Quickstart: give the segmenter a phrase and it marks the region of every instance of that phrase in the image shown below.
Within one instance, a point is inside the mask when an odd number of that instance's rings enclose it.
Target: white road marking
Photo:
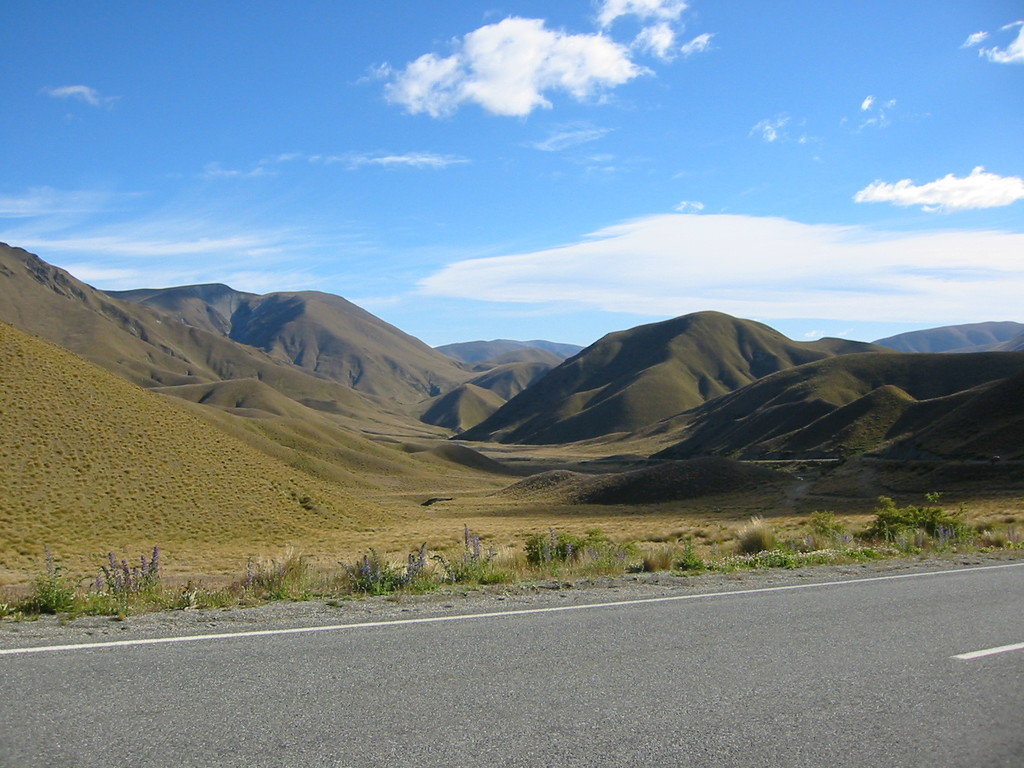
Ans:
[[[1024,643],[1016,643],[997,647],[960,654],[954,656],[951,658],[962,660],[970,660],[1003,653],[1020,650],[1024,650]]]
[[[948,570],[860,578],[845,580],[685,595],[584,604],[432,617],[416,618],[266,630],[254,630],[224,633],[178,636],[7,649],[0,649],[0,656],[151,645],[324,632],[391,626],[439,623],[480,619],[530,615],[695,600],[826,587],[833,587],[905,579],[950,575],[1024,566],[1024,562],[996,565],[971,567]]]

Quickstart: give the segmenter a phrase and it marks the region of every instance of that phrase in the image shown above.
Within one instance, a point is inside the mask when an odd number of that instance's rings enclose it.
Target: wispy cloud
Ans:
[[[451,166],[469,163],[469,159],[458,155],[445,155],[428,152],[410,152],[401,154],[355,154],[339,158],[339,162],[345,162],[352,168],[357,168],[365,166],[378,166],[388,168],[443,169]]]
[[[258,165],[248,170],[231,169],[223,167],[221,163],[217,162],[210,162],[204,168],[201,177],[207,179],[248,179],[259,178],[274,175],[265,165]]]
[[[774,117],[761,120],[751,129],[750,135],[759,135],[765,142],[772,143],[777,141],[786,135],[783,129],[789,124],[791,119],[789,115],[781,114]]]
[[[557,129],[545,139],[531,144],[533,148],[543,151],[550,152],[560,151],[575,146],[599,140],[609,133],[611,129],[603,128],[583,126],[579,127],[566,127]]]
[[[97,89],[84,85],[68,85],[64,86],[46,88],[42,90],[48,96],[59,99],[70,99],[80,101],[96,107],[107,106],[117,101],[118,97],[103,97]]]
[[[983,166],[978,166],[966,177],[957,177],[951,174],[935,181],[916,186],[910,178],[891,183],[877,180],[854,195],[855,202],[889,202],[899,206],[920,206],[925,210],[947,212],[1006,206],[1024,198],[1024,179],[1017,177],[1005,177],[985,172]]]
[[[390,80],[386,87],[386,96],[390,102],[403,106],[410,114],[425,113],[434,117],[450,115],[465,104],[473,103],[494,114],[506,116],[524,116],[536,109],[552,107],[546,93],[562,92],[581,102],[607,89],[624,84],[646,72],[630,59],[628,48],[601,34],[573,34],[547,28],[544,20],[509,17],[500,22],[479,28],[455,42],[453,54],[444,58],[433,53],[425,54],[400,70],[384,69]]]
[[[712,43],[713,33],[702,33],[683,45],[680,49],[681,53],[686,57],[712,50]]]
[[[705,209],[704,203],[697,201],[682,200],[672,209],[677,212],[684,213],[696,212],[699,213]]]
[[[601,27],[609,27],[618,19],[627,16],[635,16],[643,20],[670,21],[677,21],[688,7],[686,0],[605,0],[599,4],[598,17],[598,22]]]
[[[20,195],[0,197],[0,218],[28,218],[45,216],[90,213],[98,211],[106,197],[103,193],[91,191],[64,191],[46,187],[35,187]]]
[[[888,127],[892,121],[891,115],[897,104],[897,99],[888,99],[880,102],[875,95],[869,95],[861,102],[860,111],[865,117],[861,119],[857,126],[858,131],[871,127],[878,128]]]
[[[1015,38],[1004,47],[995,46],[987,48],[979,48],[979,55],[994,63],[1007,64],[1019,64],[1024,63],[1024,19],[1003,26],[1000,32],[1011,32],[1016,29],[1017,33]],[[961,47],[967,48],[976,47],[990,38],[990,34],[984,31],[971,34]]]
[[[983,31],[969,35],[968,37],[962,45],[961,48],[970,48],[978,45],[988,39],[990,33]]]
[[[669,60],[673,57],[676,32],[669,24],[663,22],[643,28],[634,40],[632,47],[642,52],[649,53],[663,60]]]
[[[1024,287],[1024,233],[949,231],[905,233],[881,232],[859,227],[804,224],[784,219],[729,215],[690,215],[668,214],[639,219],[603,229],[573,244],[551,250],[454,262],[421,282],[418,290],[426,295],[503,303],[564,306],[569,296],[578,307],[652,316],[672,316],[705,309],[715,309],[743,317],[932,322],[967,322],[982,317],[1017,316]]]

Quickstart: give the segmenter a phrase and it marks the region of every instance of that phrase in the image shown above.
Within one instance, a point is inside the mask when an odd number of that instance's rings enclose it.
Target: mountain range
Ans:
[[[215,520],[215,509],[273,530],[314,525],[310,514],[341,527],[390,514],[349,496],[369,489],[403,498],[433,491],[441,478],[500,487],[502,474],[523,471],[483,455],[501,455],[501,444],[550,446],[572,456],[575,447],[648,461],[844,458],[863,454],[899,459],[1024,459],[1024,354],[1019,323],[987,323],[934,329],[868,343],[838,339],[797,342],[760,323],[706,311],[611,333],[585,348],[539,341],[480,341],[434,349],[340,297],[314,291],[252,294],[218,284],[102,293],[23,249],[0,244],[0,327],[2,343],[0,453],[7,457],[0,517],[18,529],[19,553],[39,539],[37,510],[45,509],[86,541],[96,514],[115,521],[135,507],[182,527],[188,513]],[[571,481],[578,498],[620,499],[599,483]],[[656,481],[642,473],[620,477],[617,489]],[[658,493],[680,493],[683,470]],[[149,517],[121,523],[126,531]]]

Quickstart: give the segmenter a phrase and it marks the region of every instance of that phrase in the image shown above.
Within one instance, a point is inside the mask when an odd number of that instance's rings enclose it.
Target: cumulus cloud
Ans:
[[[860,108],[862,111],[866,111],[870,110],[873,105],[875,101],[875,96],[869,95],[863,100]]]
[[[44,89],[44,93],[54,98],[78,100],[97,107],[106,105],[116,101],[116,97],[104,97],[94,88],[84,85],[70,85]]]
[[[551,108],[551,103],[545,94],[563,92],[581,101],[638,77],[646,71],[631,60],[628,48],[601,34],[572,34],[547,28],[543,20],[509,17],[498,23],[481,27],[455,42],[453,55],[441,57],[433,53],[425,54],[398,71],[386,70],[390,80],[385,89],[388,101],[402,106],[410,113],[425,113],[434,117],[449,115],[465,104],[474,103],[491,113],[506,116],[525,116],[537,108]]]
[[[921,206],[925,210],[946,212],[1006,206],[1024,198],[1024,179],[1017,177],[1004,177],[985,172],[983,166],[977,166],[968,176],[961,178],[951,174],[932,182],[916,186],[910,178],[891,183],[877,180],[854,195],[855,202],[888,202],[901,206]]]
[[[979,55],[994,63],[1009,64],[1024,63],[1024,20],[1011,23],[1002,27],[1000,31],[1007,32],[1017,29],[1017,36],[1004,47],[995,46],[987,48],[979,48]],[[978,32],[969,36],[962,46],[965,48],[976,47],[990,38],[990,34],[986,32]]]
[[[419,291],[426,295],[493,302],[578,307],[662,317],[712,308],[742,317],[853,319],[916,322],[966,322],[993,316],[1017,316],[1024,287],[1024,233],[951,231],[904,233],[880,232],[860,227],[803,224],[784,219],[731,215],[693,215],[667,214],[643,218],[603,229],[569,245],[535,252],[454,262],[420,282]]]
[[[711,42],[713,37],[713,33],[704,33],[697,36],[685,44],[680,49],[681,53],[686,57],[711,50]]]

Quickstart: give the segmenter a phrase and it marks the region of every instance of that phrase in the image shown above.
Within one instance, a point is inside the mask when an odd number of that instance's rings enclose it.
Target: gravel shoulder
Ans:
[[[1024,551],[1016,551],[897,559],[856,564],[817,566],[795,569],[764,569],[682,576],[665,573],[642,573],[604,578],[541,581],[490,587],[448,587],[429,594],[290,602],[279,601],[253,607],[167,611],[135,615],[123,619],[87,616],[70,619],[48,615],[32,621],[0,620],[0,650],[43,646],[117,641],[409,620],[468,614],[517,611],[549,607],[593,604],[844,581],[905,574],[938,572],[989,565],[1024,563]]]

